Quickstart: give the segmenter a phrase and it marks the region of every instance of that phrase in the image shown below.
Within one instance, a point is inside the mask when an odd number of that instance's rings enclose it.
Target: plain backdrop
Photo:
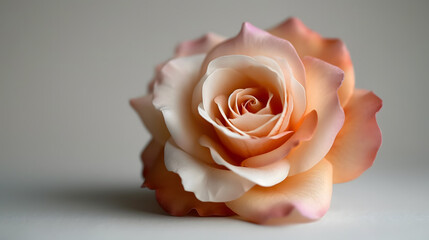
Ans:
[[[429,28],[428,1],[173,1],[28,1],[0,1],[0,239],[161,239],[165,238],[186,239],[290,239],[294,238],[351,239],[428,239],[429,209],[428,145],[429,91]],[[247,21],[261,28],[271,27],[291,16],[297,16],[309,27],[327,37],[339,37],[348,45],[355,68],[357,87],[372,90],[383,99],[384,105],[377,118],[383,133],[383,143],[373,167],[355,181],[334,186],[331,208],[324,218],[314,223],[282,226],[260,226],[230,218],[170,217],[156,203],[153,192],[139,188],[141,183],[139,153],[150,136],[128,104],[128,99],[144,94],[155,65],[171,57],[175,46],[181,41],[198,37],[209,31],[230,37],[237,34],[243,21]]]

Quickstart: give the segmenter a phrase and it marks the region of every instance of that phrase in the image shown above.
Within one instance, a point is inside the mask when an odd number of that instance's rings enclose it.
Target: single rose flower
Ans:
[[[212,34],[179,45],[173,58],[158,66],[146,96],[131,100],[131,105],[137,112],[153,137],[142,153],[144,186],[156,190],[156,197],[161,206],[172,215],[185,215],[194,209],[199,216],[217,216],[237,215],[246,220],[258,223],[272,223],[278,221],[294,222],[319,219],[329,208],[333,184],[349,181],[357,177],[372,165],[381,143],[381,134],[374,115],[382,106],[381,99],[368,90],[354,89],[354,72],[349,53],[343,42],[337,39],[326,39],[309,29],[298,19],[292,18],[266,32],[245,22],[237,37],[228,39]]]

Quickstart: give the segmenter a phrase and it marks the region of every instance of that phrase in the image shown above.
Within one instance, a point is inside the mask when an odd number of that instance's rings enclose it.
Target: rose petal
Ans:
[[[244,157],[248,157],[261,154],[274,149],[278,147],[290,137],[291,131],[286,131],[273,136],[261,137],[243,136],[236,132],[232,131],[226,127],[218,123],[211,119],[207,112],[203,108],[201,103],[198,109],[199,113],[201,117],[202,117],[214,127],[217,134],[219,138],[222,142],[230,151],[239,156]]]
[[[167,171],[164,164],[163,152],[164,146],[153,140],[152,140],[142,153],[141,157],[144,165],[144,171],[143,175],[145,179],[143,186],[156,190],[156,196],[158,201],[163,209],[170,214],[176,216],[182,216],[188,214],[191,210],[195,209],[198,215],[203,216],[227,216],[234,215],[234,213],[226,207],[224,203],[220,203],[202,202],[196,199],[194,194],[190,192],[186,192],[181,184],[180,178],[177,174]]]
[[[229,119],[225,113],[228,109],[226,96],[217,96],[214,100],[217,105],[220,112],[226,124],[233,130],[243,135],[248,136],[246,135],[252,136],[263,137],[268,135],[278,119],[280,115],[266,114],[255,114],[247,112],[235,118]]]
[[[223,95],[228,96],[233,93],[236,89],[249,88],[265,88],[268,92],[272,92],[279,100],[285,100],[284,91],[286,87],[282,76],[267,66],[258,62],[255,58],[241,55],[231,55],[229,56],[223,56],[216,59],[211,62],[210,63],[205,76],[203,79],[202,92],[202,100],[204,108],[208,113],[212,113],[211,109],[214,108],[214,99],[218,96]],[[210,114],[213,119],[214,116]],[[286,102],[281,103],[286,104]]]
[[[214,47],[220,43],[225,40],[225,38],[220,36],[213,33],[207,33],[207,34],[197,39],[187,41],[183,42],[177,46],[176,51],[175,57],[180,57],[194,55],[208,52],[210,50]]]
[[[293,125],[297,124],[301,119],[305,111],[306,107],[306,98],[305,89],[303,85],[295,78],[294,73],[291,68],[286,59],[278,58],[273,59],[266,57],[260,56],[256,56],[255,59],[262,64],[272,69],[272,71],[278,74],[280,79],[284,79],[286,87],[284,87],[284,92],[281,92],[282,101],[284,101],[287,95],[287,100],[282,109],[282,114],[278,123],[273,129],[272,132],[278,133],[284,131],[288,128],[290,124]]]
[[[250,189],[255,184],[250,181],[239,176],[231,171],[210,166],[195,158],[173,145],[169,140],[165,147],[165,165],[168,170],[177,173],[181,178],[183,187],[186,191],[193,192],[199,201],[220,202],[230,201],[236,199]]]
[[[280,160],[287,156],[289,152],[301,142],[311,139],[316,129],[317,125],[318,119],[316,111],[312,111],[305,116],[297,131],[286,141],[280,146],[265,152],[259,155],[253,155],[246,159],[241,163],[242,166],[253,167],[258,167],[267,165]]]
[[[229,94],[238,88],[252,84],[242,73],[234,69],[229,69],[223,68],[215,71],[209,75],[204,79],[204,83],[202,87],[202,101],[203,107],[209,114],[210,118],[215,119],[219,116],[217,109],[218,109],[214,100],[216,97],[221,96],[225,94]]]
[[[206,135],[211,133],[211,128],[207,129],[195,119],[191,108],[192,100],[192,95],[194,87],[199,80],[198,74],[203,57],[201,54],[189,57],[179,58],[170,61],[162,68],[162,79],[155,86],[153,103],[155,107],[161,111],[164,117],[166,125],[172,137],[179,147],[188,153],[195,156],[203,155],[207,153],[206,149],[196,144],[201,135]]]
[[[254,168],[243,167],[239,166],[234,166],[228,162],[234,162],[223,149],[221,146],[205,136],[203,136],[200,141],[200,144],[210,149],[211,155],[215,162],[220,165],[225,167],[233,172],[238,175],[252,182],[264,187],[272,186],[282,181],[287,177],[289,168],[289,162],[280,160],[268,165],[262,167]]]
[[[283,70],[283,72],[287,72],[290,77],[286,79],[287,90],[288,98],[288,103],[291,107],[289,110],[292,112],[287,114],[290,116],[290,120],[282,121],[282,124],[280,126],[280,131],[284,131],[289,125],[289,121],[293,125],[297,124],[300,120],[305,112],[307,103],[306,96],[306,91],[303,85],[300,84],[293,75],[293,71],[285,60],[286,59],[277,59],[278,64]]]
[[[262,137],[267,136],[271,131],[274,126],[280,115],[265,114],[260,114],[246,113],[235,119],[230,119],[233,125],[242,130],[248,134],[253,136]]]
[[[164,118],[161,112],[152,105],[153,93],[142,97],[136,98],[130,100],[130,104],[133,108],[136,111],[146,127],[156,141],[160,143],[164,143],[170,138],[170,134],[164,122]]]
[[[292,44],[285,40],[274,36],[265,31],[258,28],[247,22],[244,22],[240,33],[235,37],[221,43],[211,50],[207,55],[202,66],[202,74],[204,74],[210,62],[215,59],[221,56],[232,55],[261,56],[265,56],[271,58],[281,58],[286,59],[289,64],[294,71],[294,75],[301,85],[305,87],[305,75],[303,65]]]
[[[245,219],[251,221],[258,223],[270,223],[270,221],[282,219],[291,222],[301,221],[297,216],[310,220],[314,220],[323,216],[329,208],[332,191],[332,168],[330,163],[326,160],[322,160],[310,170],[291,177],[287,177],[283,182],[271,187],[265,187],[255,186],[238,199],[227,203],[226,204],[230,209]],[[292,215],[294,211],[299,214]]]
[[[164,148],[163,143],[160,143],[153,139],[152,139],[147,145],[144,150],[141,154],[141,158],[143,165],[143,174],[144,180],[143,187],[149,187],[147,188],[154,189],[159,188],[159,183],[155,180],[154,182],[154,177],[156,178],[157,175],[154,175],[154,169],[157,169],[157,162],[160,155],[162,155],[163,149]]]
[[[316,58],[306,57],[303,60],[306,69],[307,93],[307,111],[315,110],[318,115],[318,123],[317,128],[311,140],[302,143],[291,151],[288,157],[291,164],[290,176],[306,171],[318,163],[329,151],[336,137],[344,122],[344,113],[338,99],[337,91],[343,79],[343,73],[341,69]]]
[[[317,33],[307,28],[298,18],[290,18],[274,28],[269,30],[270,33],[284,39],[290,41],[298,53],[300,57],[309,56],[315,57],[323,60],[340,68],[344,71],[344,80],[338,91],[339,98],[342,106],[346,105],[353,92],[354,86],[355,85],[353,65],[351,61],[350,55],[345,45],[341,40],[337,39],[323,38]]]
[[[241,55],[233,55],[229,56],[222,56],[210,62],[207,73],[201,82],[204,82],[198,86],[195,91],[193,100],[194,104],[201,99],[205,110],[214,121],[219,115],[215,105],[214,99],[219,96],[233,94],[236,89],[249,88],[263,88],[274,94],[273,105],[279,105],[283,104],[283,106],[276,106],[276,112],[278,108],[283,109],[282,114],[276,124],[268,135],[272,136],[278,134],[286,130],[286,127],[280,128],[284,125],[286,126],[292,113],[292,106],[288,108],[288,102],[286,102],[286,86],[283,73],[276,70],[280,68],[276,62],[265,57],[258,56],[254,58]],[[266,62],[270,62],[270,66],[257,62],[260,60]],[[287,96],[291,106],[292,104],[291,97]],[[288,80],[294,76],[288,75]],[[278,66],[276,68],[271,66]]]
[[[326,157],[333,165],[334,183],[346,182],[356,178],[372,165],[382,141],[381,133],[376,121],[375,114],[379,111],[382,106],[382,101],[373,93],[366,90],[356,90],[344,109],[345,113],[345,120],[344,125],[337,137],[330,151]]]

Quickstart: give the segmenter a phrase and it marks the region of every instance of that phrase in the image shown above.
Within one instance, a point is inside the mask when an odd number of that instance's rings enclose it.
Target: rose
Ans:
[[[265,32],[245,22],[238,36],[227,40],[214,34],[209,34],[199,39],[185,42],[179,45],[173,58],[157,67],[155,77],[146,96],[131,100],[131,104],[143,121],[153,138],[142,153],[144,182],[143,186],[156,190],[157,201],[171,215],[185,215],[194,209],[199,216],[222,215],[238,215],[246,220],[261,223],[280,221],[293,222],[318,219],[323,216],[329,207],[333,183],[345,182],[354,179],[371,166],[381,143],[381,134],[374,116],[382,104],[380,99],[370,91],[354,89],[354,73],[349,53],[342,41],[335,39],[326,39],[309,29],[297,19],[292,18]]]

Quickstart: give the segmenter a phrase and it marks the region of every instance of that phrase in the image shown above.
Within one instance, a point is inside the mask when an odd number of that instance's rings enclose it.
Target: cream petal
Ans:
[[[237,94],[242,91],[244,90],[242,89],[235,89],[233,93],[229,95],[228,100],[228,106],[229,112],[228,118],[235,118],[239,116],[240,116],[240,112],[238,106],[237,98]]]
[[[199,137],[204,134],[210,134],[211,128],[207,129],[205,125],[198,123],[193,114],[191,106],[192,102],[192,95],[194,88],[198,81],[198,75],[203,55],[196,55],[190,57],[178,58],[170,61],[163,67],[161,79],[155,86],[153,103],[155,107],[161,111],[164,117],[166,125],[172,137],[179,147],[192,155],[197,156],[206,154],[206,150],[197,144]]]
[[[215,103],[214,99],[219,96],[228,95],[238,88],[251,84],[244,75],[240,72],[234,69],[224,68],[220,68],[208,75],[203,79],[204,83],[202,87],[202,103],[205,109],[213,120],[217,117],[217,107]]]
[[[203,78],[204,83],[202,88],[203,102],[210,102],[218,95],[231,95],[236,89],[245,88],[264,88],[268,91],[280,96],[280,100],[285,100],[284,93],[285,86],[283,76],[266,65],[259,62],[254,58],[242,55],[231,55],[227,56],[222,56],[213,60],[208,66],[205,79]],[[222,74],[217,76],[213,74]],[[207,105],[204,103],[205,108]]]
[[[283,59],[278,58],[277,61],[279,65],[283,70],[284,72],[288,72],[290,77],[286,78],[287,92],[288,96],[292,96],[292,100],[288,100],[289,105],[293,106],[293,110],[290,115],[290,121],[292,125],[297,124],[301,119],[305,112],[307,104],[306,95],[306,90],[302,84],[293,76],[293,71],[290,67],[288,63]],[[288,127],[289,121],[285,121],[281,126],[280,131],[282,131]]]
[[[226,127],[231,130],[244,136],[250,136],[247,134],[239,128],[236,127],[230,120],[227,116],[225,111],[225,107],[226,97],[221,95],[222,96],[217,96],[214,100],[214,101],[218,107],[219,112],[220,112],[222,117],[224,121],[227,125]],[[223,125],[221,121],[217,118],[216,120],[218,120],[217,123]]]
[[[286,141],[278,147],[277,147],[270,151],[267,151],[262,154],[258,155],[254,155],[244,160],[241,164],[242,166],[253,167],[258,167],[268,165],[276,161],[278,161],[286,157],[291,150],[295,147],[301,142],[311,139],[314,133],[317,128],[318,119],[316,111],[313,111],[305,116],[297,131]]]
[[[304,68],[300,59],[294,48],[290,42],[272,35],[265,31],[254,26],[249,23],[245,22],[242,26],[240,33],[235,37],[221,43],[211,50],[207,55],[202,66],[202,74],[204,74],[209,64],[212,60],[222,56],[231,55],[263,56],[271,58],[285,58],[294,71],[294,75],[299,82],[305,87],[305,77]]]
[[[287,110],[287,103],[285,99],[286,91],[283,74],[278,72],[273,68],[264,64],[259,63],[256,58],[240,55],[233,55],[229,56],[223,56],[216,59],[210,63],[203,81],[201,94],[194,92],[194,103],[201,97],[204,108],[212,119],[216,119],[216,114],[214,100],[217,96],[234,94],[234,90],[246,88],[263,88],[274,94],[272,102],[276,102],[281,101],[283,105],[283,112],[277,123],[275,128],[271,131],[269,135],[274,135],[279,133],[280,127],[289,117],[291,113],[291,109]],[[258,57],[260,60],[262,57]]]
[[[169,141],[166,144],[164,152],[165,160],[165,165],[168,170],[177,173],[181,178],[183,187],[186,191],[193,192],[198,200],[205,202],[224,202],[236,199],[250,189],[255,184],[250,181],[239,176],[231,171],[223,169],[216,168],[196,159],[178,148]]]
[[[144,166],[143,175],[145,179],[143,186],[156,190],[156,196],[157,200],[163,209],[171,215],[178,216],[182,216],[190,213],[193,209],[201,216],[227,216],[234,215],[234,213],[222,203],[202,202],[195,198],[194,194],[190,192],[186,192],[181,184],[180,177],[176,174],[167,170],[164,163],[164,153],[163,155],[164,146],[153,139],[143,151],[141,156]]]
[[[290,137],[291,131],[286,131],[273,136],[261,137],[263,138],[244,135],[242,135],[237,132],[232,131],[226,127],[218,123],[211,119],[207,112],[203,108],[201,103],[198,109],[200,116],[213,126],[218,136],[221,141],[230,151],[239,156],[244,157],[248,157],[261,154],[274,149],[278,147]]]
[[[261,137],[267,136],[276,123],[280,116],[281,115],[264,114],[260,114],[246,113],[238,117],[230,120],[233,125],[243,131],[249,135]]]
[[[345,113],[345,120],[344,125],[340,131],[330,151],[325,158],[330,161],[333,166],[334,183],[346,182],[355,179],[371,166],[375,158],[382,141],[381,133],[376,120],[375,116],[382,106],[382,100],[373,93],[368,90],[356,90],[344,109]]]
[[[228,98],[228,108],[229,112],[228,117],[231,118],[235,118],[240,116],[240,109],[238,101],[238,99],[249,98],[255,95],[256,94],[260,94],[260,92],[264,89],[252,88],[247,88],[245,89],[236,89]],[[269,92],[268,93],[268,98],[265,104],[265,106],[255,112],[258,114],[273,114],[273,110],[271,106],[274,97],[273,93]],[[253,106],[254,110],[256,110],[256,109],[259,105],[257,106]],[[258,104],[262,105],[263,104],[259,102]],[[257,99],[256,97],[256,101],[260,101]]]
[[[220,43],[225,40],[225,38],[220,36],[213,33],[207,33],[207,34],[201,37],[196,39],[183,42],[177,46],[176,51],[175,57],[180,57],[206,53],[214,47]]]
[[[255,186],[241,197],[236,200],[225,203],[230,209],[246,220],[258,223],[264,223],[268,224],[280,220],[286,221],[290,223],[301,222],[303,218],[311,221],[322,217],[329,208],[332,192],[332,168],[330,162],[323,160],[318,164],[308,171],[291,177],[287,177],[283,182],[271,187],[267,187]]]
[[[343,71],[337,67],[315,58],[305,57],[303,60],[306,70],[306,77],[307,85],[306,89],[307,97],[307,111],[315,110],[318,115],[318,126],[311,140],[302,143],[291,151],[288,157],[291,164],[290,176],[306,171],[311,168],[324,158],[329,151],[334,141],[336,136],[343,125],[344,121],[344,113],[338,99],[337,91],[343,79]]]
[[[159,110],[155,108],[153,104],[152,105],[153,93],[142,97],[136,98],[130,100],[130,104],[133,108],[136,111],[146,127],[156,141],[160,143],[164,143],[170,138],[170,134],[165,124],[163,115]]]
[[[278,119],[280,115],[266,114],[260,114],[246,113],[235,118],[231,119],[228,118],[226,113],[225,113],[228,109],[227,104],[227,100],[225,96],[217,96],[214,101],[217,105],[220,112],[225,122],[228,126],[231,129],[242,135],[251,136],[255,136],[260,137],[267,136]]]
[[[292,71],[286,59],[276,58],[275,60],[273,59],[261,56],[258,56],[254,58],[261,63],[274,70],[274,72],[278,73],[281,79],[284,79],[283,88],[283,92],[281,92],[281,96],[283,101],[287,103],[283,105],[282,114],[279,120],[272,130],[271,135],[279,132],[283,132],[290,127],[290,123],[295,126],[299,122],[303,115],[305,111],[306,107],[306,96],[304,87],[300,84],[294,76]]]
[[[315,57],[323,60],[340,68],[344,71],[344,80],[338,91],[338,93],[341,105],[344,107],[351,96],[355,85],[353,65],[347,48],[343,42],[340,39],[324,38],[317,33],[308,28],[297,18],[289,18],[285,22],[267,31],[275,35],[286,40],[290,41],[298,53],[300,57],[309,56]]]
[[[284,180],[288,176],[289,165],[287,161],[277,161],[271,164],[261,167],[255,168],[251,168],[239,166],[234,166],[228,162],[234,162],[223,149],[221,146],[204,135],[200,140],[200,144],[210,149],[211,155],[215,162],[220,165],[225,167],[240,176],[258,185],[267,187],[272,186]]]

